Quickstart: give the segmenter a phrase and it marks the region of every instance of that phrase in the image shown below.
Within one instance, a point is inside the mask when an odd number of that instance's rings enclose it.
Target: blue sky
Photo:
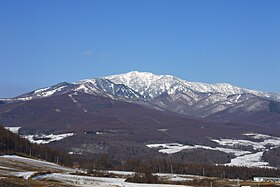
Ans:
[[[158,74],[171,74],[186,80],[210,83],[225,82],[247,88],[275,92],[280,92],[280,1],[276,0],[230,0],[109,0],[47,0],[43,1],[31,0],[0,0],[0,63],[1,67],[0,80],[0,97],[12,97],[31,90],[55,84],[64,81],[75,81],[88,78],[128,72],[134,70],[152,72]]]

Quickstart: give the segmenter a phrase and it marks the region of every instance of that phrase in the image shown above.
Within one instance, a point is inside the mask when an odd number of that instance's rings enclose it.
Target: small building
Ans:
[[[266,177],[255,177],[252,179],[256,182],[271,182],[280,183],[280,178]]]

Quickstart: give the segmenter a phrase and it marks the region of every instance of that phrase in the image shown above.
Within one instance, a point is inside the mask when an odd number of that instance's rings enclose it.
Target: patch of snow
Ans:
[[[240,140],[228,139],[212,140],[220,145],[235,148],[239,146],[251,146],[256,150],[259,152],[255,153],[250,152],[244,155],[236,155],[237,157],[233,159],[232,159],[230,163],[225,165],[237,166],[258,167],[269,167],[269,163],[268,162],[264,162],[261,160],[262,154],[263,156],[264,151],[269,150],[265,147],[268,146],[275,148],[280,146],[280,137],[275,137],[263,134],[253,133],[245,133],[247,134],[242,134],[244,135],[254,139],[257,140],[256,142],[247,140]]]
[[[223,139],[217,140],[219,139],[215,139],[211,140],[213,141],[219,144],[219,145],[232,147],[234,148],[240,146],[238,145],[247,146],[254,146],[252,147],[256,150],[259,149],[263,149],[264,147],[264,145],[258,142],[255,142],[247,140],[241,140],[227,139]]]
[[[178,177],[180,176],[176,176],[174,177],[169,179],[170,181],[179,182],[189,181],[193,181],[194,180],[190,178]]]
[[[165,144],[150,144],[146,145],[147,147],[152,148],[159,148],[159,152],[163,153],[170,154],[176,153],[186,149],[194,149],[195,147],[193,146],[185,145],[177,143],[169,143]]]
[[[13,172],[12,176],[13,175],[14,176],[21,177],[27,180],[35,173],[37,173],[32,171],[30,172]]]
[[[99,177],[83,176],[66,174],[58,173],[53,173],[51,174],[43,175],[36,177],[32,178],[38,180],[43,180],[50,179],[59,181],[63,182],[67,184],[73,185],[84,186],[82,187],[89,186],[95,186],[112,185],[121,186],[125,179],[115,178],[107,178]]]
[[[39,93],[47,90],[51,88],[50,87],[46,87],[48,88],[45,88],[34,91],[34,93]]]
[[[8,167],[2,166],[0,166],[0,171],[1,169],[8,170],[14,170],[16,169]]]
[[[63,139],[67,137],[73,136],[75,134],[73,133],[68,133],[64,134],[50,134],[48,135],[44,134],[38,135],[24,135],[21,137],[28,139],[30,142],[40,144],[47,144],[54,141],[58,141]]]
[[[189,186],[183,185],[179,185],[163,184],[147,184],[133,183],[129,183],[125,182],[123,185],[123,187],[191,187]]]
[[[78,102],[72,95],[72,94],[67,95],[69,96],[69,97],[73,102],[74,103],[78,103]]]
[[[268,147],[276,148],[274,147],[280,147],[280,137],[275,137],[263,134],[253,133],[247,133],[242,135],[244,135],[256,140],[256,141],[247,140],[229,139],[213,139],[211,140],[221,145],[217,147],[204,146],[202,145],[185,145],[177,143],[150,144],[146,145],[147,147],[152,148],[156,148],[159,152],[168,154],[172,154],[177,153],[183,150],[199,149],[206,149],[228,153],[234,154],[236,157],[231,160],[231,162],[226,164],[227,165],[241,166],[254,167],[269,167],[269,164],[267,162],[263,162],[261,159],[264,151],[268,150],[267,146]],[[240,150],[240,147],[246,147],[251,146],[255,150],[254,152],[248,151]]]
[[[273,138],[274,139],[279,137],[273,137],[268,135],[256,133],[244,133],[246,134],[242,134],[248,136],[255,139],[264,139]]]
[[[4,128],[16,134],[18,134],[19,130],[21,127],[6,127]]]
[[[263,152],[256,152],[258,153],[254,153],[241,156],[235,158],[231,160],[232,161],[228,164],[225,165],[232,166],[238,166],[255,167],[267,167],[272,168],[270,167],[268,162],[263,162],[261,159]]]
[[[152,148],[158,148],[160,153],[173,154],[179,152],[183,150],[199,149],[207,149],[212,150],[219,151],[227,153],[232,153],[236,156],[244,155],[252,152],[247,151],[244,151],[236,149],[231,149],[227,148],[217,147],[214,148],[209,146],[197,145],[185,145],[177,143],[169,143],[165,144],[150,144],[146,145],[147,147]]]
[[[37,96],[44,97],[48,97],[59,91],[60,91],[67,86],[61,86],[61,87],[54,89],[52,89],[48,91],[44,91],[37,94]]]
[[[24,97],[22,98],[16,98],[16,100],[21,101],[28,101],[33,99],[33,97]],[[13,100],[12,98],[11,100]]]
[[[34,165],[43,164],[52,165],[56,165],[56,164],[49,162],[38,160],[33,159],[25,157],[23,157],[15,155],[3,155],[1,156],[0,157],[0,158],[4,158],[16,161],[20,161],[29,163],[33,163]]]
[[[70,168],[68,168],[58,165],[57,164],[41,160],[33,159],[25,157],[14,155],[4,155],[0,156],[0,161],[1,163],[5,163],[9,165],[9,163],[13,163],[12,164],[16,163],[16,167],[20,167],[19,168],[23,165],[24,165],[28,168],[38,168],[39,171],[39,168],[43,168],[47,170],[51,169],[62,170],[60,171],[71,172],[75,172],[75,170]],[[18,168],[14,168],[12,169],[16,169]]]
[[[131,183],[125,182],[125,179],[121,178],[111,178],[99,177],[83,176],[66,174],[58,173],[54,173],[52,174],[43,175],[36,177],[32,178],[34,179],[41,180],[46,180],[50,179],[60,181],[67,184],[72,185],[77,185],[83,187],[101,186],[104,187],[116,186],[121,187],[183,187],[183,185],[179,185],[161,184],[147,184]]]
[[[57,108],[56,110],[55,108],[55,112],[61,112],[61,110]]]
[[[135,172],[125,171],[117,171],[111,170],[106,172],[118,175],[130,176],[135,174]]]
[[[256,150],[262,150],[266,149],[266,145],[274,146],[275,147],[279,147],[280,145],[280,137],[275,137],[267,135],[254,133],[245,133],[247,134],[242,134],[247,136],[260,141],[256,142],[248,140],[241,140],[227,139],[223,139],[217,140],[215,139],[211,140],[221,145],[226,146],[235,147],[239,145],[246,146],[251,146]]]
[[[82,84],[77,88],[76,87],[75,91],[82,91],[86,93],[91,93],[91,90],[88,88],[83,84]]]

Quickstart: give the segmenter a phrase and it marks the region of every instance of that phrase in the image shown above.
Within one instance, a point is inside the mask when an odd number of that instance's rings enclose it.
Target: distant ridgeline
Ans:
[[[11,132],[0,125],[0,154],[15,154],[28,156],[37,158],[52,162],[58,163],[64,165],[70,166],[71,165],[71,161],[69,155],[66,153],[61,151],[55,150],[45,145],[40,145],[32,143],[25,139],[20,137],[20,136]]]

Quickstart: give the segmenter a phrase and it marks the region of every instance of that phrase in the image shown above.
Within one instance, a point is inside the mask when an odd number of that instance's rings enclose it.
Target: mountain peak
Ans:
[[[161,78],[164,75],[156,75],[148,72],[144,72],[133,71],[123,74],[116,75],[110,76],[105,77],[105,78],[110,80],[115,83],[119,84],[123,84],[133,89],[139,93],[143,95],[145,91],[149,88],[151,84]]]
[[[146,97],[156,97],[160,95],[165,92],[171,94],[179,92],[187,92],[192,91],[200,93],[220,93],[226,95],[238,94],[249,93],[266,98],[277,99],[275,100],[280,100],[280,94],[276,94],[259,91],[246,89],[239,87],[226,83],[222,83],[210,84],[198,82],[191,82],[183,80],[171,75],[158,75],[148,72],[131,71],[127,73],[104,77],[110,80],[115,83],[119,84],[123,84],[133,89],[142,95]]]
[[[197,82],[191,82],[183,80],[171,75],[158,75],[147,72],[132,71],[127,73],[100,78],[88,79],[73,83],[62,83],[49,87],[37,90],[20,96],[16,98],[3,101],[5,102],[22,101],[26,101],[34,99],[39,99],[59,95],[68,95],[70,100],[76,103],[77,102],[74,97],[80,94],[85,94],[89,96],[99,96],[117,100],[135,103],[157,108],[164,109],[184,114],[195,115],[203,117],[231,108],[234,106],[242,108],[243,102],[247,103],[247,108],[258,109],[263,109],[261,106],[267,107],[267,103],[271,100],[280,101],[280,94],[275,94],[241,88],[230,84],[225,83],[209,84]],[[76,94],[72,97],[72,93]]]
[[[36,98],[41,98],[73,91],[83,92],[88,94],[108,96],[112,98],[116,97],[116,93],[120,96],[138,98],[148,98],[152,99],[166,93],[176,98],[176,94],[180,94],[187,95],[195,100],[200,98],[193,98],[202,94],[220,94],[224,97],[232,95],[248,93],[265,98],[280,101],[280,94],[270,93],[242,88],[230,84],[224,83],[211,84],[196,82],[191,82],[183,80],[171,75],[158,75],[148,72],[131,71],[126,73],[99,78],[88,79],[79,81],[74,83],[62,83],[49,87],[31,92],[20,96],[15,99],[20,100],[30,100]]]

